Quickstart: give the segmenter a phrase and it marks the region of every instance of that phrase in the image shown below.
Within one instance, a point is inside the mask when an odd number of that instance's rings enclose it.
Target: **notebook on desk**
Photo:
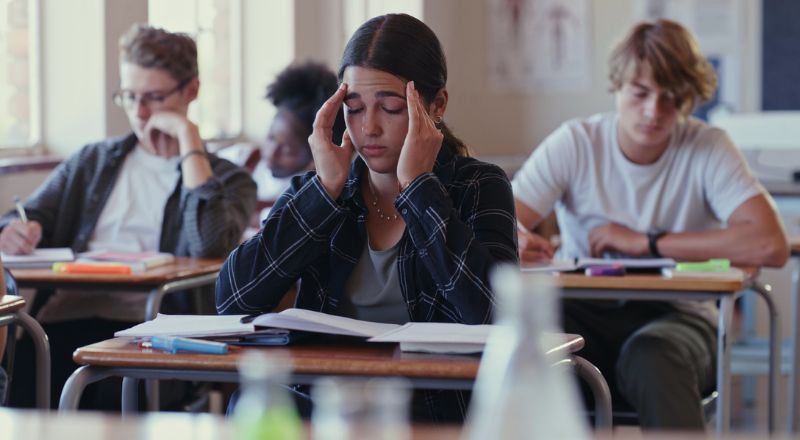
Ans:
[[[291,308],[278,313],[268,313],[257,317],[251,322],[241,323],[245,315],[169,315],[159,314],[155,319],[115,333],[117,337],[131,337],[144,338],[159,336],[201,337],[241,342],[245,345],[291,345],[307,334],[335,335],[360,338],[369,342],[398,342],[401,350],[446,353],[476,353],[482,351],[491,326],[487,325],[474,326],[448,323],[408,323],[404,325],[369,322],[302,309]]]
[[[11,269],[51,268],[54,263],[65,262],[70,262],[75,260],[75,256],[71,248],[38,248],[28,255],[10,255],[3,253],[0,255],[5,266]]]
[[[676,261],[670,258],[622,258],[618,259],[596,258],[577,258],[575,259],[565,259],[555,260],[545,263],[521,263],[521,270],[524,272],[539,272],[543,273],[552,272],[569,272],[578,271],[595,266],[621,265],[629,272],[645,272],[660,273],[663,268],[668,268],[675,267]]]
[[[126,252],[99,250],[81,253],[77,261],[83,263],[99,262],[108,263],[113,263],[116,265],[124,265],[130,267],[132,272],[136,273],[145,271],[152,268],[172,263],[176,258],[170,253],[156,252]]]

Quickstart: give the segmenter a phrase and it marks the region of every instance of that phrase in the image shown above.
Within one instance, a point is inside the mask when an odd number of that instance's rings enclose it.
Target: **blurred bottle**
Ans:
[[[288,381],[289,375],[288,365],[290,361],[283,356],[267,355],[259,351],[250,350],[243,353],[239,362],[242,389],[233,414],[237,440],[300,440],[304,438],[302,423],[288,389],[285,385]]]
[[[313,440],[410,440],[410,432],[408,420],[410,390],[407,381],[397,378],[361,380],[338,378],[328,378],[317,381],[312,391],[312,398],[314,402],[314,409],[312,414]]]
[[[498,303],[496,328],[492,330],[481,360],[465,432],[469,440],[504,439],[589,439],[589,431],[582,406],[578,402],[578,394],[573,377],[562,367],[553,367],[564,355],[547,354],[545,341],[561,331],[557,325],[559,313],[557,292],[549,275],[522,275],[518,267],[505,266],[497,268],[491,278],[492,286],[496,294]]]

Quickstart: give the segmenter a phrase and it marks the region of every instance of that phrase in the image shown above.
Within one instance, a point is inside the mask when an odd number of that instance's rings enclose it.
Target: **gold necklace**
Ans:
[[[380,219],[389,222],[400,219],[396,213],[391,215],[385,214],[378,204],[378,199],[375,191],[372,184],[371,180],[367,174],[367,179],[370,192],[373,200],[371,203],[375,211]]]

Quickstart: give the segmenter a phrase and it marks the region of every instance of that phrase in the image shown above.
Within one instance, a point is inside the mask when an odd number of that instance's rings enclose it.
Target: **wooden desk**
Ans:
[[[478,356],[411,353],[401,352],[397,344],[364,343],[359,345],[270,347],[246,348],[281,353],[291,360],[291,383],[311,384],[321,376],[347,376],[374,377],[397,376],[407,378],[414,388],[445,389],[471,389],[481,360]],[[111,376],[123,377],[123,396],[122,409],[124,413],[136,411],[138,404],[138,379],[169,379],[226,382],[238,382],[237,361],[244,348],[233,346],[227,355],[209,355],[193,353],[168,354],[158,350],[141,348],[129,338],[116,338],[80,348],[75,353],[73,359],[82,366],[71,375],[63,388],[59,410],[76,409],[84,388],[89,384]],[[569,359],[577,374],[588,383],[594,392],[600,427],[610,422],[611,409],[608,388],[598,371],[575,353],[583,347],[584,339],[577,335],[561,335],[553,339],[548,352]]]
[[[37,321],[24,312],[25,301],[22,297],[13,295],[5,295],[0,300],[0,327],[12,324],[18,324],[29,333],[34,343],[36,363],[36,402],[38,409],[50,409],[51,365],[49,345],[47,336]]]
[[[748,268],[749,278],[743,281],[708,279],[665,278],[656,274],[633,274],[620,277],[589,277],[579,274],[559,274],[555,276],[556,284],[563,289],[563,297],[579,299],[640,300],[664,301],[677,300],[714,300],[720,302],[717,350],[717,385],[719,394],[716,412],[717,433],[726,433],[730,427],[731,387],[730,363],[731,349],[729,334],[732,322],[734,301],[747,289],[752,289],[764,298],[771,312],[770,359],[769,420],[770,431],[774,430],[777,383],[779,376],[779,332],[776,311],[768,290],[753,281],[756,271]]]
[[[10,269],[20,288],[59,288],[80,289],[96,291],[150,291],[145,312],[144,320],[149,320],[155,317],[159,310],[164,295],[215,283],[218,272],[224,260],[220,259],[199,259],[187,257],[177,257],[174,263],[156,267],[144,272],[129,275],[109,274],[79,274],[57,273],[47,269]]]

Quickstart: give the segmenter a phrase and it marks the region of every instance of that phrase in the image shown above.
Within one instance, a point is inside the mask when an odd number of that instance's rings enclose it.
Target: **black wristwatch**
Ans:
[[[647,232],[650,255],[655,258],[660,258],[663,256],[658,252],[657,241],[663,236],[668,232],[661,230],[651,230]]]

